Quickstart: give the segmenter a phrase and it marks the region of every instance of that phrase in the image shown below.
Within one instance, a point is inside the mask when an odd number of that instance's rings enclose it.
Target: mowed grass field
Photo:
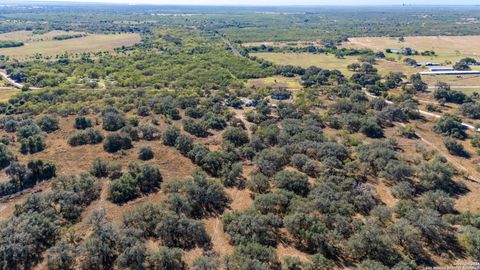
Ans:
[[[453,62],[457,61],[462,58],[467,56],[474,57],[480,57],[480,52],[478,44],[480,44],[480,36],[417,36],[415,37],[405,37],[405,42],[400,42],[398,38],[386,37],[371,37],[349,38],[349,41],[342,44],[343,47],[348,48],[369,48],[375,51],[384,51],[387,49],[399,49],[409,47],[415,50],[419,51],[434,50],[438,56],[431,57],[429,56],[411,56],[419,62],[430,61],[434,61],[442,63],[447,60]],[[397,57],[394,53],[388,56]]]
[[[346,68],[348,65],[356,62],[359,63],[356,57],[350,56],[340,59],[330,54],[289,53],[253,53],[252,55],[272,62],[281,65],[293,65],[305,68],[312,66],[316,66],[323,69],[330,69],[328,70],[336,69],[342,72],[346,76],[350,76],[354,73]],[[390,72],[402,72],[408,75],[418,72],[419,70],[409,66],[401,62],[394,61],[378,60],[375,66],[381,75],[387,74]]]
[[[303,88],[300,82],[300,78],[296,77],[271,76],[273,77],[260,78],[256,79],[251,79],[247,81],[247,86],[258,88],[265,88],[269,87],[273,88],[278,87],[282,87],[287,88],[293,90],[299,90]]]
[[[65,52],[74,53],[88,52],[109,51],[124,45],[127,46],[140,42],[141,38],[139,34],[133,33],[126,34],[114,34],[110,35],[96,34],[89,35],[84,37],[58,41],[50,39],[39,41],[26,42],[24,46],[12,48],[4,48],[0,49],[0,55],[6,55],[18,59],[23,59],[36,54],[41,54],[45,56],[54,56]],[[10,37],[11,37],[19,33],[10,33]]]

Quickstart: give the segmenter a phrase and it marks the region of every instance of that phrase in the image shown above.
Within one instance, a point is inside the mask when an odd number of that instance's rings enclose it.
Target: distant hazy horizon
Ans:
[[[29,2],[81,2],[104,3],[135,4],[147,4],[170,5],[222,5],[261,6],[270,6],[301,5],[337,6],[372,5],[400,5],[404,4],[409,5],[480,5],[480,0],[461,0],[457,1],[447,0],[412,0],[408,1],[394,0],[345,0],[337,2],[329,0],[260,0],[262,1],[254,0],[26,0]]]

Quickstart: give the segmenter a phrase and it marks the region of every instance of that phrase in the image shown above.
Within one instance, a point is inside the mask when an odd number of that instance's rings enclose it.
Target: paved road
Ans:
[[[433,113],[421,110],[418,110],[419,113],[425,116],[434,118],[438,119],[441,118],[442,115],[435,114]],[[480,132],[480,128],[478,129],[474,126],[470,124],[462,122],[462,125],[468,128],[469,129],[479,132]],[[364,88],[364,93],[365,91],[366,95],[372,98],[380,98],[377,96],[373,95],[370,93],[365,89]],[[395,104],[391,101],[385,100],[387,104]]]
[[[220,37],[226,45],[230,47],[231,51],[235,54],[234,55],[238,56],[243,57],[240,53],[232,44],[228,39],[220,34],[219,35]]]

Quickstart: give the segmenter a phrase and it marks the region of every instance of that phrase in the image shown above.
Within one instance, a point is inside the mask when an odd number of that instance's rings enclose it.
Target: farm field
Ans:
[[[350,48],[355,48],[359,49],[364,48],[368,48],[377,51],[384,51],[387,49],[399,49],[408,47],[421,52],[422,51],[431,50],[435,51],[438,56],[434,57],[426,56],[410,56],[420,62],[427,61],[434,61],[442,63],[447,60],[454,62],[464,57],[469,56],[474,57],[480,55],[480,51],[478,49],[478,45],[480,41],[480,36],[416,36],[414,37],[405,37],[405,42],[399,42],[398,38],[388,37],[361,37],[349,38],[348,42],[343,43],[341,47]],[[387,56],[396,57],[396,54],[391,54]]]
[[[252,53],[251,55],[267,60],[280,65],[294,65],[306,68],[312,66],[316,66],[325,69],[336,69],[340,71],[345,75],[349,77],[354,73],[346,68],[347,66],[353,63],[359,63],[356,57],[350,56],[340,59],[330,54],[321,54],[299,53]],[[402,62],[382,60],[377,60],[377,64],[375,66],[381,75],[385,75],[391,72],[402,72],[409,75],[412,74],[417,73],[419,70],[407,65]]]
[[[88,52],[111,51],[115,48],[132,45],[140,41],[140,35],[135,33],[129,33],[127,34],[113,34],[109,35],[99,34],[94,34],[79,38],[64,40],[52,40],[40,41],[26,42],[24,46],[20,47],[0,49],[0,55],[4,55],[20,59],[37,54],[41,54],[45,56],[53,56],[64,52],[75,53]]]
[[[0,40],[4,40],[19,41],[27,43],[35,42],[52,40],[56,36],[65,35],[86,34],[85,32],[67,31],[55,30],[40,34],[36,34],[32,31],[21,30],[23,31],[17,31],[4,33],[0,34]]]

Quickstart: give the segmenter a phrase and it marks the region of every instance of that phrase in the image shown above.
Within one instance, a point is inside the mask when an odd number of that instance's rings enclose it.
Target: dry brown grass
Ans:
[[[4,40],[19,41],[28,43],[35,42],[51,40],[56,36],[63,35],[85,34],[87,33],[81,32],[70,32],[58,30],[54,30],[43,34],[35,34],[31,31],[17,31],[0,34],[0,40]]]
[[[15,88],[7,87],[3,88],[0,88],[0,101],[5,101],[12,97],[14,95],[20,92],[20,90]]]
[[[98,158],[122,164],[125,169],[129,162],[134,161],[139,161],[137,157],[138,150],[140,145],[147,145],[151,146],[155,154],[155,158],[147,162],[159,167],[165,182],[177,179],[183,179],[189,177],[196,167],[189,159],[183,156],[175,148],[164,146],[160,141],[150,141],[134,142],[134,148],[123,152],[124,154],[119,153],[111,154],[104,151],[101,144],[97,145],[88,145],[73,147],[67,144],[67,139],[75,130],[73,127],[74,117],[69,117],[60,119],[60,125],[61,129],[50,134],[46,138],[46,149],[42,152],[31,155],[25,155],[17,154],[18,158],[21,163],[25,163],[33,159],[40,159],[50,161],[56,164],[58,175],[67,174],[76,174],[84,172],[88,172],[93,161]],[[107,209],[108,217],[110,217],[114,223],[119,223],[121,217],[125,210],[130,209],[134,206],[144,203],[155,203],[160,202],[165,198],[164,194],[160,191],[147,197],[143,197],[121,206],[113,204],[107,200],[107,188],[108,180],[102,180],[103,191],[101,199],[95,202],[83,212],[86,217],[95,209],[102,208]],[[9,202],[4,203],[0,203],[0,209],[4,208],[0,219],[4,219],[8,217],[13,213],[14,205],[20,202],[29,195],[23,195]],[[18,142],[14,142],[8,146],[13,152],[17,153],[20,146]],[[48,188],[48,183],[43,183],[39,186],[44,190]],[[5,135],[12,136],[3,132],[0,135]],[[160,127],[165,128],[165,124]],[[5,180],[5,175],[1,181]]]
[[[137,43],[141,40],[140,35],[136,33],[130,34],[114,34],[108,35],[98,34],[94,34],[79,38],[64,40],[53,40],[46,38],[41,41],[27,41],[23,47],[5,48],[0,49],[0,54],[19,59],[23,59],[36,54],[41,54],[45,56],[53,56],[61,54],[65,52],[74,53],[88,52],[109,51],[124,45],[127,46]]]
[[[344,47],[353,48],[369,48],[378,51],[384,51],[389,48],[392,49],[398,49],[408,47],[412,48],[418,51],[434,50],[438,54],[452,57],[464,55],[471,55],[476,56],[480,55],[478,48],[478,44],[480,41],[480,36],[417,36],[413,37],[405,37],[405,42],[399,42],[398,38],[382,37],[369,37],[349,38],[349,41],[343,44]]]

